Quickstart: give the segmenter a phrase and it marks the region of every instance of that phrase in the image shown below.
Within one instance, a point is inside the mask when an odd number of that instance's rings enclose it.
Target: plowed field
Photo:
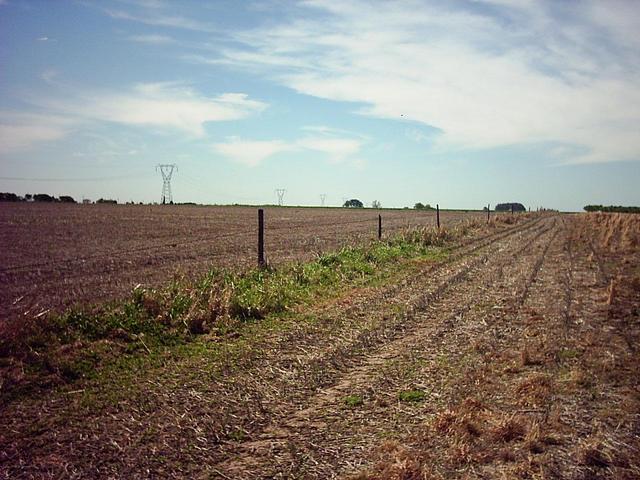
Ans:
[[[138,283],[154,286],[165,283],[176,274],[192,275],[204,272],[213,267],[245,267],[256,263],[257,221],[257,208],[247,207],[24,204],[0,204],[0,317],[23,315],[31,316],[77,303],[89,303],[113,299],[126,294]],[[275,264],[296,259],[308,259],[318,252],[334,249],[341,245],[373,238],[377,233],[377,214],[382,213],[385,235],[411,225],[434,225],[436,212],[392,210],[387,211],[313,208],[265,208],[267,260]],[[467,219],[482,216],[482,213],[441,212],[441,224],[450,226]]]

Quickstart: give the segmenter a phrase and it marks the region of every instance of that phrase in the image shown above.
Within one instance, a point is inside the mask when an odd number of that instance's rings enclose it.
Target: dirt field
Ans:
[[[0,318],[21,315],[36,315],[50,309],[59,309],[78,302],[87,303],[102,301],[125,295],[137,284],[154,285],[165,283],[177,273],[191,275],[207,271],[211,266],[242,267],[256,264],[257,208],[235,207],[22,204],[0,203]],[[289,260],[310,258],[314,253],[337,248],[341,245],[374,237],[377,233],[377,214],[382,213],[385,235],[409,225],[432,225],[435,221],[435,212],[295,208],[267,208],[265,212],[266,224],[266,250],[269,261],[275,264]],[[466,219],[481,216],[481,213],[442,212],[442,225],[451,225]]]
[[[9,478],[278,478],[429,479],[511,478],[622,479],[640,478],[640,403],[638,341],[640,337],[640,219],[636,216],[578,215],[537,217],[493,232],[485,232],[457,247],[445,261],[418,263],[403,275],[384,284],[349,290],[339,297],[288,317],[280,327],[256,324],[247,335],[222,340],[222,355],[212,355],[205,340],[187,356],[168,354],[161,365],[136,371],[135,381],[115,392],[113,386],[92,387],[90,382],[47,397],[8,405],[0,417],[0,475]]]

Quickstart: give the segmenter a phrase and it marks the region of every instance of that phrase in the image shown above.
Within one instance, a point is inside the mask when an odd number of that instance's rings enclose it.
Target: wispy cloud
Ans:
[[[377,3],[375,7],[364,1],[310,0],[301,3],[306,15],[236,34],[235,38],[246,46],[241,49],[222,49],[216,57],[198,60],[263,72],[274,80],[301,93],[338,101],[361,102],[360,114],[382,118],[411,120],[440,129],[434,149],[482,149],[515,144],[565,144],[570,155],[563,160],[569,163],[603,162],[640,159],[640,90],[640,28],[640,9],[632,2],[603,3],[599,2],[570,3],[497,0],[477,1],[474,8],[465,9],[465,4],[410,0]]]
[[[166,1],[162,0],[118,0],[122,3],[150,9],[157,9],[166,8],[169,6]]]
[[[49,37],[47,36],[43,36],[39,37],[35,40],[42,42],[55,42],[58,40]]]
[[[115,19],[132,21],[155,26],[174,28],[199,31],[213,31],[212,27],[206,23],[183,16],[166,14],[163,11],[149,10],[143,14],[137,14],[122,10],[118,10],[104,9],[106,14]]]
[[[38,114],[29,114],[20,112],[0,111],[0,154],[12,153],[18,151],[28,149],[40,143],[57,140],[65,136],[71,131],[74,122],[67,118],[59,116]]]
[[[35,97],[31,99],[32,103],[51,112],[77,119],[112,122],[128,125],[181,131],[194,137],[201,137],[205,135],[204,125],[208,122],[239,120],[258,113],[268,106],[264,103],[250,98],[244,93],[227,93],[214,97],[207,97],[187,86],[177,83],[146,83],[139,84],[125,92],[92,91],[70,94],[63,100],[52,97]]]
[[[266,159],[278,153],[289,151],[296,147],[286,142],[279,140],[269,140],[263,141],[242,139],[238,137],[232,137],[226,142],[218,143],[213,145],[214,151],[236,162],[247,166],[254,167],[258,165]]]
[[[362,144],[360,140],[345,138],[319,138],[309,137],[297,141],[296,145],[304,149],[317,151],[326,154],[331,162],[337,163],[342,161],[360,151]]]
[[[153,45],[165,45],[175,43],[175,41],[172,37],[164,35],[154,34],[149,34],[147,35],[136,35],[128,37],[130,41],[131,40],[135,42]]]
[[[290,141],[278,140],[250,140],[237,137],[231,137],[225,142],[218,143],[213,146],[215,151],[225,157],[242,164],[253,167],[259,165],[265,160],[280,153],[294,151],[310,151],[321,152],[330,163],[338,163],[349,159],[356,163],[360,161],[352,157],[362,149],[363,139],[339,137],[335,135],[339,130],[328,127],[320,127],[321,136],[310,136]]]
[[[40,78],[45,82],[50,84],[54,82],[55,78],[59,75],[58,71],[54,69],[47,69],[40,73]]]

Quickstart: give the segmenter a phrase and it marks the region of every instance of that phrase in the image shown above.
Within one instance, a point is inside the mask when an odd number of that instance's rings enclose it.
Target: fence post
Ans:
[[[437,228],[440,229],[440,219],[439,204],[437,204],[436,207],[436,212]]]
[[[511,213],[513,216],[514,212],[514,205],[512,202],[511,207]]]
[[[490,204],[488,204],[487,207],[487,222],[491,221],[490,220]]]
[[[382,234],[382,221],[381,214],[379,214],[378,217],[378,240],[381,240]]]
[[[258,209],[258,265],[260,268],[265,267],[266,263],[265,261],[264,248],[264,209]]]

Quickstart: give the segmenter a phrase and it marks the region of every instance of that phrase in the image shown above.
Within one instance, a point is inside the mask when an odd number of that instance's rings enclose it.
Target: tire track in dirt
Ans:
[[[261,410],[265,402],[272,415],[287,414],[277,406],[286,402],[302,404],[309,395],[333,382],[335,377],[360,362],[366,352],[403,335],[414,318],[415,313],[440,297],[450,288],[464,278],[470,270],[482,265],[488,257],[500,251],[500,244],[489,239],[473,245],[466,250],[475,252],[481,248],[490,247],[490,251],[481,256],[462,255],[455,261],[432,265],[396,285],[392,285],[345,308],[340,305],[331,305],[323,312],[318,312],[320,329],[311,333],[302,328],[282,337],[273,345],[264,345],[257,349],[262,352],[272,352],[251,363],[242,364],[243,369],[252,368],[245,378],[237,381],[251,386],[251,392],[259,392],[263,384],[269,384],[272,391],[267,402],[255,400],[254,410]],[[548,225],[537,223],[496,235],[500,239],[532,233],[532,241],[548,230]],[[227,365],[224,372],[227,376],[238,365]],[[405,313],[397,316],[394,307],[401,307]],[[254,424],[250,432],[254,436],[257,431]],[[257,377],[259,382],[252,381]]]
[[[482,295],[504,276],[503,270],[512,268],[512,264],[529,265],[531,255],[525,253],[534,248],[537,256],[530,271],[513,278],[522,278],[525,287],[518,293],[516,304],[518,309],[528,296],[530,285],[534,282],[543,263],[549,246],[558,233],[554,223],[534,232],[528,231],[528,238],[518,239],[521,244],[518,249],[510,249],[509,258],[484,255],[454,276],[451,284],[441,285],[419,299],[405,315],[416,316],[414,324],[406,327],[402,336],[387,343],[370,355],[359,366],[349,369],[330,387],[313,396],[307,403],[306,408],[293,412],[279,424],[270,427],[256,439],[229,453],[233,458],[216,466],[208,472],[222,477],[237,478],[296,478],[300,476],[311,478],[330,478],[334,476],[338,465],[353,465],[356,460],[348,458],[330,437],[339,437],[346,433],[327,430],[326,418],[339,418],[345,409],[339,399],[352,391],[361,391],[364,385],[378,383],[385,378],[384,371],[400,357],[419,349],[422,357],[438,355],[430,351],[436,341],[442,342],[456,331],[456,324],[472,307],[470,300]],[[440,310],[453,311],[443,319]],[[489,283],[482,283],[481,278],[490,278]],[[545,242],[535,244],[545,235]],[[359,450],[350,453],[358,454],[364,446],[360,445]],[[328,457],[323,465],[321,457]],[[447,298],[441,298],[446,290]]]

